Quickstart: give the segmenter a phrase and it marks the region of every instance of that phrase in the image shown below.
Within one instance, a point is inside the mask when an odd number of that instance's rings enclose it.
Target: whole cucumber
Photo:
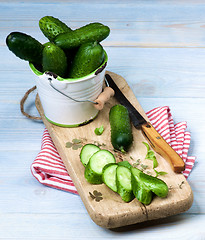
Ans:
[[[56,36],[62,33],[72,32],[71,31],[73,30],[70,28],[64,23],[57,18],[55,18],[52,16],[43,16],[39,21],[39,26],[42,32],[45,36],[46,37],[51,41],[53,41]]]
[[[100,42],[105,39],[109,35],[110,31],[109,27],[104,25],[100,23],[91,23],[89,24],[84,26],[71,32],[59,34],[54,40],[54,43],[63,49],[69,49],[78,47],[84,43],[89,42],[96,42],[94,41]]]
[[[119,105],[114,105],[110,110],[109,115],[109,119],[111,130],[111,142],[114,148],[114,149],[119,150],[123,152],[127,152],[131,145],[133,141],[132,128],[130,121],[128,110],[123,105],[117,104]]]
[[[99,67],[102,63],[104,59],[104,50],[102,46],[96,42],[92,42],[90,43],[86,43],[81,45],[76,54],[71,65],[69,77],[72,78],[79,78],[87,75],[92,72]]]
[[[65,54],[63,50],[54,44],[49,42],[45,44],[44,45],[43,53],[42,64],[43,72],[48,71],[50,71],[60,76],[61,77],[65,77],[67,72],[67,59]]]
[[[21,32],[13,32],[9,34],[6,39],[6,43],[10,51],[12,51],[15,55],[21,59],[28,61],[32,63],[35,63],[40,65],[42,62],[42,56],[43,48],[44,48],[42,44],[32,37],[31,36]]]

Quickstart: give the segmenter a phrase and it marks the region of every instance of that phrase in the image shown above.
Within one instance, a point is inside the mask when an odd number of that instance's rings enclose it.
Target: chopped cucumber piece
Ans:
[[[101,149],[97,146],[93,144],[86,144],[86,146],[85,144],[81,150],[80,155],[80,159],[83,165],[86,167],[87,164],[91,156],[96,152],[100,150]]]
[[[131,169],[132,165],[127,161],[121,161],[123,162],[118,162],[118,165],[121,166],[127,167],[127,168]]]
[[[152,191],[147,187],[145,183],[141,180],[140,175],[142,173],[139,169],[132,167],[131,170],[131,180],[132,184],[133,192],[136,198],[142,203],[146,205],[149,205],[151,203],[152,199]]]
[[[144,181],[144,183],[153,193],[159,197],[163,198],[167,196],[168,194],[169,189],[168,188],[167,184],[162,180],[156,177],[151,176],[146,174],[142,172],[140,174],[140,178],[143,183]]]
[[[91,157],[85,169],[85,177],[88,182],[94,184],[99,184],[103,183],[102,176],[102,171],[104,166],[110,163],[114,163],[116,162],[115,158],[113,154],[107,150],[102,150],[95,152]]]
[[[103,181],[109,188],[115,192],[117,192],[116,177],[116,170],[118,166],[116,163],[112,163],[105,165],[105,167],[103,169],[103,173],[102,177]]]
[[[130,202],[134,197],[132,189],[131,178],[131,174],[130,169],[124,166],[118,166],[116,172],[116,177],[117,191],[120,196],[121,196],[122,200],[126,202]]]
[[[153,195],[153,193],[159,197],[163,198],[167,196],[168,194],[168,187],[166,183],[162,180],[152,176],[146,174],[139,170],[139,169],[133,167],[131,168],[132,178],[132,184],[133,192],[136,198],[142,203],[147,205],[151,203]]]

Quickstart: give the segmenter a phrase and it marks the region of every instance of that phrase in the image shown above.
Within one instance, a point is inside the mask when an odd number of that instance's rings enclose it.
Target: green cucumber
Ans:
[[[102,175],[103,182],[104,182],[106,186],[107,186],[112,190],[115,192],[117,192],[116,175],[116,170],[118,166],[119,165],[115,163],[111,163],[104,166],[106,167],[103,168]]]
[[[66,33],[62,33],[56,36],[55,40],[54,38],[54,43],[63,49],[69,49],[78,47],[84,43],[91,42],[96,42],[94,41],[100,42],[105,39],[109,35],[110,31],[109,27],[104,25],[100,23],[91,23],[89,24],[84,26],[71,32]]]
[[[49,42],[45,44],[44,45],[42,62],[42,66],[43,72],[48,71],[50,71],[60,76],[61,77],[65,77],[67,72],[67,59],[65,54],[64,51],[54,44]]]
[[[83,146],[80,153],[80,159],[82,163],[84,166],[85,168],[91,156],[96,152],[100,150],[101,149],[97,146],[93,144],[87,144]]]
[[[164,198],[168,195],[168,187],[166,183],[162,180],[156,177],[151,176],[144,173],[138,169],[133,167],[131,168],[132,178],[132,184],[133,192],[136,198],[141,202],[146,205],[150,204],[152,200],[153,196],[153,193],[159,197]]]
[[[43,45],[34,38],[24,33],[18,32],[13,32],[9,34],[6,39],[6,43],[10,51],[12,51],[15,55],[21,59],[28,61],[32,63],[35,63],[39,65],[42,63],[42,59]]]
[[[121,161],[123,162],[118,162],[118,165],[121,166],[127,167],[127,168],[131,169],[132,165],[127,161]]]
[[[89,42],[91,43],[86,43],[81,45],[76,54],[71,65],[69,76],[71,78],[79,78],[87,75],[92,72],[99,67],[102,63],[104,59],[104,51],[102,46],[96,42]]]
[[[99,184],[103,183],[102,176],[103,167],[107,164],[110,163],[114,163],[116,162],[115,158],[113,154],[107,150],[103,150],[105,149],[98,151],[91,156],[87,165],[86,165],[84,174],[86,179],[89,183],[95,184]]]
[[[139,169],[132,167],[131,170],[131,180],[133,192],[135,197],[142,203],[146,205],[149,205],[151,203],[153,196],[152,192],[140,178],[140,174],[142,173]]]
[[[165,198],[168,194],[169,189],[168,188],[167,184],[162,180],[156,177],[151,176],[146,174],[142,172],[140,174],[140,179],[154,194],[161,198]]]
[[[109,115],[109,119],[111,130],[111,142],[114,148],[114,149],[119,150],[123,152],[127,152],[132,144],[133,141],[132,128],[130,121],[128,110],[122,105],[119,104],[114,106],[110,109]]]
[[[130,172],[129,168],[122,166],[119,165],[116,170],[116,179],[117,191],[118,193],[121,197],[123,201],[128,202],[129,202],[134,199],[134,195],[132,190],[131,177],[131,170]]]
[[[49,41],[53,41],[56,36],[62,33],[67,33],[72,31],[72,29],[70,28],[64,23],[57,18],[51,17],[53,16],[43,16],[39,21],[39,26],[42,32],[49,40]]]

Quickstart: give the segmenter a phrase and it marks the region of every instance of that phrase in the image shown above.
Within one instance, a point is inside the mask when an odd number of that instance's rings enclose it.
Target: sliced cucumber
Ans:
[[[127,168],[131,169],[132,165],[127,161],[121,161],[123,162],[118,162],[118,165],[121,166],[127,167]]]
[[[156,177],[151,176],[146,174],[142,172],[140,174],[140,178],[143,183],[156,195],[159,197],[163,198],[167,196],[168,194],[169,189],[168,188],[167,184],[162,180]]]
[[[142,203],[146,205],[150,204],[152,200],[152,192],[141,179],[140,175],[141,175],[142,172],[138,169],[133,167],[131,169],[131,179],[133,192],[136,198]]]
[[[120,196],[121,196],[122,200],[126,202],[130,202],[134,197],[132,189],[131,178],[131,173],[129,169],[127,167],[123,166],[118,166],[116,172],[116,177],[117,191]]]
[[[86,179],[89,183],[95,184],[99,184],[103,183],[102,176],[102,171],[104,166],[110,163],[114,163],[116,162],[115,158],[113,154],[107,150],[104,150],[104,149],[94,153],[91,157],[87,165],[86,166],[84,174]]]
[[[83,165],[86,167],[87,164],[91,156],[96,152],[100,150],[101,149],[97,146],[93,144],[86,144],[86,146],[85,144],[81,150],[80,155],[80,159]]]
[[[115,163],[111,163],[104,166],[106,167],[103,168],[103,172],[102,177],[103,181],[109,188],[115,192],[117,192],[116,175],[116,170],[118,166],[119,165]]]

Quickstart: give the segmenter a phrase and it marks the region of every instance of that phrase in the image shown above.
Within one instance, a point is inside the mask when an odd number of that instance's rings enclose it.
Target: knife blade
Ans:
[[[173,171],[177,173],[181,173],[185,168],[185,164],[181,157],[175,151],[163,138],[155,129],[150,122],[145,119],[129,101],[121,91],[116,84],[112,78],[109,74],[105,75],[106,80],[109,85],[114,91],[115,92],[114,96],[118,102],[126,107],[129,113],[131,121],[134,127],[141,130],[143,134],[146,138],[154,150],[164,158],[169,161],[172,167]]]

